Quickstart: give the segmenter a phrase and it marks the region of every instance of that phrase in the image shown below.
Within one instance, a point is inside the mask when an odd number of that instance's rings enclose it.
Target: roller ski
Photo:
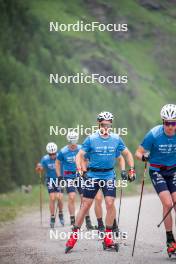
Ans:
[[[117,253],[119,250],[119,244],[113,241],[112,236],[112,230],[106,230],[106,234],[103,243],[102,241],[103,249],[104,250],[115,250]]]
[[[55,222],[55,217],[53,216],[51,216],[50,221],[50,228],[54,228]]]
[[[76,243],[78,239],[78,229],[75,229],[71,235],[69,239],[66,244],[65,253],[66,254],[73,248]]]
[[[170,259],[172,256],[176,256],[176,242],[170,242],[172,243],[167,243],[167,252]]]
[[[64,220],[63,213],[60,213],[59,216],[59,220],[61,225],[64,226]]]

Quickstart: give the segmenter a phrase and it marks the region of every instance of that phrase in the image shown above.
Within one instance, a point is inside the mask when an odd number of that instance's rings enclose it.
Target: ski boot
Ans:
[[[50,221],[50,228],[54,228],[55,222],[55,217],[53,216],[51,216]]]
[[[73,232],[70,237],[66,244],[65,252],[66,254],[73,248],[76,243],[78,239],[78,228],[74,228],[73,231]]]
[[[172,255],[175,255],[176,257],[176,242],[170,242],[172,243],[167,243],[167,252],[170,259]]]
[[[114,239],[115,238],[119,238],[120,232],[119,228],[116,226],[117,227],[113,227],[112,231]]]
[[[62,226],[64,226],[64,220],[63,213],[59,213],[59,220]]]
[[[108,229],[106,229],[106,233],[104,239],[103,243],[102,241],[103,247],[104,250],[109,249],[109,250],[111,249],[116,251],[117,253],[119,250],[119,244],[114,242],[112,238],[112,230]]]
[[[85,219],[86,221],[86,226],[87,230],[94,230],[95,229],[91,222],[89,215],[88,217],[87,215]]]
[[[98,231],[98,235],[100,239],[103,239],[104,237],[105,228],[104,225],[100,225],[97,227]]]
[[[75,216],[70,216],[70,222],[71,226],[74,226],[75,222]]]

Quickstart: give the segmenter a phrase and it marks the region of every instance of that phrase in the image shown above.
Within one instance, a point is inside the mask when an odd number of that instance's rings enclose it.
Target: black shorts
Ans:
[[[94,199],[96,195],[100,188],[101,190],[102,188],[103,195],[106,196],[110,196],[115,198],[116,196],[116,187],[115,182],[117,182],[113,179],[103,180],[90,178],[86,177],[84,181],[83,192],[83,197],[87,198]]]
[[[176,168],[172,168],[174,169],[165,170],[161,171],[149,170],[150,177],[153,185],[155,189],[158,194],[163,191],[169,191],[171,193],[176,192]]]

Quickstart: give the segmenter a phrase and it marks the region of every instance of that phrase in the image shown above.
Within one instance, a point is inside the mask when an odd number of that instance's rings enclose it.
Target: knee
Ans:
[[[74,203],[75,201],[75,194],[71,194],[73,195],[69,195],[69,202]]]
[[[172,201],[165,201],[163,204],[163,209],[165,209],[169,210],[172,206]]]
[[[114,200],[109,200],[107,201],[106,202],[106,209],[109,210],[115,209],[114,208]]]
[[[101,205],[102,201],[102,197],[101,196],[97,196],[95,199],[96,206],[97,205]]]
[[[54,195],[50,195],[50,201],[53,202],[55,201],[55,196]]]

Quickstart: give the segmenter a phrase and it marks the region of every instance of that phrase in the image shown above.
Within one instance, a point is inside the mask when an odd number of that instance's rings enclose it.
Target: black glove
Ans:
[[[88,171],[78,171],[77,169],[76,173],[76,177],[85,177],[87,172]]]
[[[149,154],[145,153],[142,155],[142,161],[144,162],[148,162],[149,160]]]
[[[134,168],[132,167],[131,167],[128,172],[128,181],[131,182],[135,180],[136,178],[136,172]]]
[[[122,170],[121,172],[121,176],[122,180],[128,180],[128,175],[126,171],[127,170]]]

